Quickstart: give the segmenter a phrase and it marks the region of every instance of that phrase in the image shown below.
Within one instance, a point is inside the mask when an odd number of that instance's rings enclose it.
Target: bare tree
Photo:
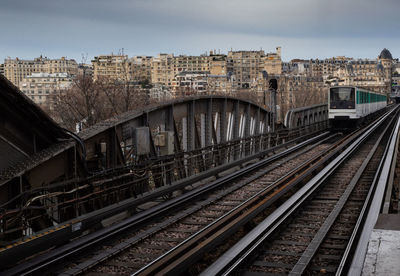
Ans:
[[[123,113],[135,109],[140,108],[149,103],[146,89],[142,89],[129,82],[111,80],[106,78],[100,78],[94,82],[90,75],[83,74],[75,78],[72,85],[69,89],[57,91],[53,101],[54,102],[52,110],[50,110],[50,115],[63,126],[74,131],[77,123],[81,123],[84,129],[101,121]]]
[[[85,126],[90,126],[111,115],[109,108],[106,108],[102,102],[104,98],[101,92],[102,92],[98,83],[93,82],[91,77],[84,74],[74,78],[72,86],[68,89],[64,90],[59,90],[55,96],[53,109],[51,115],[60,123],[65,127],[74,131],[76,123],[83,122]]]

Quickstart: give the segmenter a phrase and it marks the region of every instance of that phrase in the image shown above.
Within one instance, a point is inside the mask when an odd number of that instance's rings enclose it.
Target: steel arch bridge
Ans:
[[[104,164],[107,168],[134,162],[133,157],[137,159],[156,157],[201,149],[215,145],[219,145],[253,137],[270,132],[273,124],[271,113],[265,109],[250,102],[230,97],[193,97],[147,108],[138,112],[130,112],[104,122],[78,134],[85,142],[88,161],[95,159],[102,147]]]
[[[325,128],[327,123],[321,122],[309,126],[272,132],[274,122],[271,112],[250,102],[231,97],[215,96],[187,98],[147,107],[139,111],[132,111],[102,122],[75,135],[62,129],[15,87],[0,75],[0,112],[5,121],[0,126],[0,241],[17,239],[69,221],[78,217],[117,203],[143,198],[152,191],[156,191],[155,196],[167,196],[177,189],[184,189],[187,185],[211,176],[215,177],[222,171],[266,155],[266,151],[277,145]]]
[[[306,126],[314,123],[323,122],[328,120],[328,104],[317,104],[310,106],[297,108],[289,110],[286,114],[285,118],[284,123],[287,128],[291,129],[302,126]]]

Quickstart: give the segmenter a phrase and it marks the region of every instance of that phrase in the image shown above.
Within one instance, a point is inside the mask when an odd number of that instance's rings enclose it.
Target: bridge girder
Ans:
[[[298,127],[303,127],[314,123],[326,121],[328,120],[328,104],[318,104],[311,106],[303,107],[292,109],[288,111],[285,117],[285,121],[284,123],[287,128],[292,129]]]
[[[87,151],[87,160],[93,164],[99,163],[101,158],[105,168],[111,168],[115,166],[123,165],[130,161],[127,152],[137,152],[138,149],[132,151],[131,147],[140,147],[135,140],[134,130],[148,128],[148,136],[150,140],[149,147],[144,150],[139,150],[145,157],[157,157],[166,152],[171,154],[182,151],[189,151],[242,138],[245,138],[268,132],[271,127],[271,117],[269,111],[250,102],[230,97],[215,97],[197,97],[187,98],[169,103],[150,107],[140,111],[129,112],[83,131],[79,135],[84,141]],[[173,137],[173,148],[163,151],[156,141],[156,137],[165,132],[170,132],[170,137]],[[104,153],[98,152],[103,144]],[[140,158],[137,154],[134,158]]]

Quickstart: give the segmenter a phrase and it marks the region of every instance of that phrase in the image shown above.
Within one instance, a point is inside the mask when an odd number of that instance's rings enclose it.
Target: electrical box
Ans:
[[[105,154],[107,150],[107,144],[105,142],[101,142],[100,145],[100,152],[103,154]]]
[[[166,138],[164,134],[157,134],[154,138],[154,145],[160,147],[164,147],[166,143]]]
[[[163,131],[165,132],[160,132],[155,138],[155,145],[159,147],[159,154],[162,155],[169,155],[174,153],[174,132],[170,131]]]
[[[133,129],[133,136],[132,134],[133,140],[133,145],[135,150],[135,154],[138,155],[145,155],[150,154],[150,138],[149,127],[138,127]]]

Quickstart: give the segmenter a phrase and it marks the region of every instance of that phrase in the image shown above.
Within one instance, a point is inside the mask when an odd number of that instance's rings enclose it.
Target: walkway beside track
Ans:
[[[367,254],[365,260],[362,275],[381,276],[394,276],[399,275],[400,269],[400,214],[381,214],[370,237]]]

